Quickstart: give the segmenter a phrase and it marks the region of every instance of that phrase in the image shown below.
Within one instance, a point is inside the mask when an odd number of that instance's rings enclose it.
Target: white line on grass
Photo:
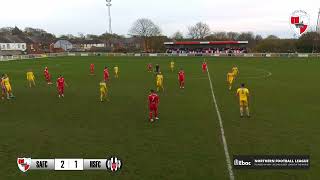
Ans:
[[[221,116],[217,103],[216,98],[214,93],[213,88],[212,82],[210,77],[209,68],[207,68],[207,73],[211,90],[212,97],[214,102],[214,104],[219,121],[219,122],[221,133],[222,140],[225,154],[226,161],[229,174],[229,176],[230,180],[234,180],[235,179],[232,167],[229,153],[227,143],[223,126],[223,124]]]

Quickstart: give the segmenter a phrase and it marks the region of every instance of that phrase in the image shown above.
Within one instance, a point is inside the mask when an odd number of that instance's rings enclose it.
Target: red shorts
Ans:
[[[59,94],[60,93],[64,93],[64,87],[63,86],[59,86],[58,89]]]
[[[152,104],[150,105],[149,106],[149,110],[152,111],[157,111],[158,108],[156,104]]]
[[[104,80],[108,80],[109,78],[109,76],[104,76]]]
[[[182,82],[184,81],[184,78],[179,78],[179,81]]]

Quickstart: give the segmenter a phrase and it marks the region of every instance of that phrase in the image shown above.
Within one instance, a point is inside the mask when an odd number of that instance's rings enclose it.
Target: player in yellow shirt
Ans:
[[[103,81],[105,80],[101,81],[99,85],[100,87],[100,101],[103,102],[106,98],[108,101],[107,94],[107,90],[108,92],[107,86],[105,81]]]
[[[31,89],[32,85],[35,86],[35,77],[33,72],[31,71],[33,70],[30,70],[26,73],[28,84],[29,82],[29,86]]]
[[[170,63],[170,68],[172,72],[174,71],[175,63],[176,62],[172,61]]]
[[[232,73],[234,74],[234,80],[236,78],[239,73],[238,67],[234,66],[232,69]]]
[[[228,73],[227,74],[227,82],[229,86],[229,90],[233,89],[232,88],[232,86],[234,79],[234,74],[230,72]]]
[[[248,104],[249,98],[249,91],[246,87],[245,89],[245,84],[241,84],[241,87],[237,89],[237,96],[239,97],[240,109],[240,117],[243,117],[244,113],[244,109],[245,109],[247,117],[250,117],[249,106],[248,107],[249,102]]]
[[[119,67],[116,65],[114,68],[114,74],[115,78],[119,78],[119,74],[118,76],[119,72]]]
[[[159,72],[156,77],[156,83],[158,93],[161,87],[162,91],[164,91],[163,80],[164,79],[163,76],[161,72]]]
[[[7,75],[8,74],[4,74],[2,79],[2,83],[4,86],[6,90],[7,98],[7,99],[14,98],[14,96],[12,92],[12,89],[9,78]]]
[[[2,81],[4,77],[4,75],[2,75],[0,79],[1,93],[1,99],[4,99],[5,98],[7,93],[6,92],[6,88],[3,81]]]

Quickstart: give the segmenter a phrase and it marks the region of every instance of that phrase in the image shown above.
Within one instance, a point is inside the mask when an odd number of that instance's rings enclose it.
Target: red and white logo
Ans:
[[[306,32],[307,32],[308,29],[310,25],[310,16],[305,11],[301,10],[297,10],[293,12],[290,17],[290,24],[291,28],[294,32],[296,35],[300,36]]]
[[[116,171],[120,169],[121,165],[121,161],[118,159],[116,158],[118,157],[112,157],[111,159],[107,161],[107,167],[112,171]]]
[[[31,162],[31,158],[17,158],[17,162],[19,169],[23,172],[27,172],[30,168]]]

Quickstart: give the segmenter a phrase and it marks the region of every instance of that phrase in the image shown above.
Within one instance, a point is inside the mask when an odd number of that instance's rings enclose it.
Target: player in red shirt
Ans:
[[[105,82],[109,81],[109,72],[107,67],[105,67],[104,72],[104,80]]]
[[[58,91],[58,95],[59,99],[60,97],[64,97],[64,87],[68,85],[66,83],[63,76],[61,75],[60,74],[59,78],[58,78],[56,83]]]
[[[207,63],[204,59],[204,62],[202,64],[202,71],[205,72],[207,71]]]
[[[45,67],[44,74],[45,78],[47,82],[47,84],[52,84],[51,79],[51,75],[48,70],[48,67]]]
[[[185,74],[183,70],[184,69],[180,69],[179,74],[178,72],[178,77],[180,88],[184,89],[185,79]]]
[[[94,75],[95,64],[94,66],[94,64],[90,64],[90,74],[93,75]]]
[[[148,72],[152,72],[152,64],[150,62],[147,66],[147,68]]]
[[[154,90],[151,90],[149,96],[148,95],[149,105],[149,110],[150,110],[149,114],[149,118],[150,122],[151,122],[155,121],[153,119],[153,112],[154,114],[155,120],[156,120],[160,119],[158,117],[158,111],[159,97],[155,92]]]

